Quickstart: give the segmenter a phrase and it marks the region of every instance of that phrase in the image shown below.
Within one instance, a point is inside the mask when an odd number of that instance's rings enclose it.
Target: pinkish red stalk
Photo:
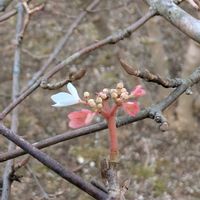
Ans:
[[[110,161],[113,162],[118,162],[118,153],[119,155],[118,145],[117,130],[116,126],[115,113],[111,115],[107,118],[109,132],[110,140]]]

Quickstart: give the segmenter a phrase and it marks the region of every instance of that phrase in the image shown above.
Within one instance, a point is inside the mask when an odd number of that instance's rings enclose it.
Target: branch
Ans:
[[[134,117],[121,117],[117,118],[117,127],[119,127],[138,121],[143,119],[148,118],[154,119],[157,123],[161,123],[161,126],[166,126],[165,122],[166,122],[165,118],[162,118],[161,113],[167,108],[181,95],[189,88],[200,81],[200,67],[198,67],[188,78],[184,79],[182,79],[182,84],[179,86],[174,90],[166,97],[158,103],[147,108],[141,111]],[[94,133],[103,130],[107,128],[107,123],[105,122],[101,122],[99,123],[71,131],[66,132],[62,134],[46,139],[43,140],[33,144],[35,147],[40,148],[44,148],[58,143],[78,137]],[[6,153],[0,154],[0,162],[3,162],[9,159],[10,159],[26,154],[23,150],[19,149],[12,152],[8,152]]]
[[[46,193],[44,189],[40,183],[40,182],[37,177],[35,173],[32,169],[30,165],[27,165],[26,167],[29,172],[35,181],[35,182],[39,189],[42,195],[42,198],[46,200],[49,200],[48,194]]]
[[[40,149],[68,140],[94,133],[99,132],[97,131],[105,130],[108,126],[107,127],[107,122],[101,122],[96,124],[85,127],[78,129],[70,131],[68,131],[59,135],[54,136],[40,141],[33,144],[33,146],[34,146]],[[137,121],[140,120],[144,119],[148,117],[148,110],[143,110],[145,111],[141,111],[136,117],[121,117],[117,118],[117,127],[120,127]],[[3,162],[7,160],[21,156],[26,154],[26,152],[21,149],[17,149],[16,151],[10,152],[0,154],[0,162]]]
[[[4,126],[0,123],[0,134],[10,140],[23,149],[43,164],[52,170],[64,179],[68,181],[93,197],[96,199],[103,200],[101,199],[106,199],[107,195],[103,192],[99,190],[91,184],[86,182],[80,177],[69,170],[66,169],[59,163],[46,154],[42,152],[33,146],[28,142],[25,140],[21,138],[9,129]]]
[[[53,90],[58,89],[62,87],[68,83],[71,82],[75,81],[80,79],[85,75],[86,71],[85,69],[82,69],[74,73],[69,74],[69,78],[66,79],[59,82],[53,83],[48,83],[48,80],[43,80],[40,85],[40,87],[44,88],[42,89],[46,89]]]
[[[3,110],[0,114],[0,120],[4,119],[9,112],[19,104],[28,96],[34,91],[38,88],[42,80],[47,80],[63,68],[66,66],[64,65],[70,64],[80,57],[89,53],[106,45],[110,44],[114,44],[127,37],[128,37],[135,31],[140,27],[147,21],[155,15],[155,11],[150,10],[150,11],[136,22],[125,29],[121,31],[117,32],[98,42],[93,43],[92,45],[88,46],[77,52],[76,52],[56,66],[47,74],[43,78],[38,80],[29,88],[23,93],[14,101]]]
[[[13,74],[12,93],[12,98],[14,101],[17,97],[19,93],[19,86],[21,59],[21,52],[22,38],[19,37],[21,31],[23,27],[24,17],[24,11],[23,6],[21,1],[17,5],[17,12],[18,10],[16,29],[16,38],[15,36],[17,46],[16,46],[14,59],[13,70]],[[2,196],[1,200],[5,200],[9,199],[11,187],[11,182],[12,184],[11,177],[10,179],[13,170],[14,162],[13,160],[9,160],[6,164],[6,166],[3,175],[3,187]],[[19,121],[18,116],[18,108],[15,108],[12,113],[11,130],[16,133],[18,132],[18,125]],[[12,151],[15,150],[15,145],[11,142],[9,142],[8,149],[8,151]]]
[[[145,0],[149,5],[152,8],[158,13],[184,33],[197,42],[200,43],[200,20],[197,19],[192,16],[186,12],[181,8],[175,4],[172,0]]]
[[[8,19],[17,14],[17,11],[18,10],[14,9],[10,11],[1,16],[0,17],[0,22],[6,21]]]
[[[124,61],[123,59],[119,58],[120,63],[123,68],[129,75],[133,75],[137,77],[141,78],[148,82],[153,82],[159,84],[157,85],[161,85],[166,88],[174,88],[180,86],[182,83],[182,79],[177,78],[173,79],[167,78],[167,79],[162,77],[159,75],[155,75],[151,73],[146,69],[142,71],[138,69],[136,69],[136,70]]]

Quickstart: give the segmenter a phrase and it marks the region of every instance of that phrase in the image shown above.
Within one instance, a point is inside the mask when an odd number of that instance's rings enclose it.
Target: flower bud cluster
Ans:
[[[89,92],[84,92],[84,98],[86,102],[87,105],[91,107],[94,111],[101,112],[105,101],[109,99],[110,98],[112,98],[116,104],[120,105],[121,104],[124,102],[126,102],[131,96],[128,92],[124,86],[125,85],[121,82],[119,83],[118,83],[115,89],[108,89],[106,88],[102,90],[102,91],[98,93],[96,98],[91,98],[91,96]]]
[[[112,99],[118,104],[120,104],[126,101],[130,98],[130,96],[127,90],[124,86],[122,82],[118,83],[115,89],[111,89],[110,92]]]
[[[95,112],[101,112],[101,111],[103,107],[103,101],[107,100],[109,96],[109,90],[105,88],[106,89],[104,89],[99,93],[98,94],[95,100],[93,97],[92,99],[89,92],[84,92],[84,97],[86,101],[86,104],[92,108]]]

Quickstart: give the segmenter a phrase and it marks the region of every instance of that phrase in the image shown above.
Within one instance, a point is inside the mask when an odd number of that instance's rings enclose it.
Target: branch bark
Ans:
[[[12,97],[13,101],[16,99],[19,93],[19,85],[21,62],[21,50],[22,40],[20,36],[20,33],[23,27],[24,17],[24,10],[22,2],[17,3],[17,8],[18,16],[17,14],[16,34],[16,46],[14,59],[13,72],[13,76],[12,93]],[[1,200],[8,200],[10,195],[11,185],[11,181],[10,177],[12,173],[14,162],[13,160],[9,160],[6,164],[6,165],[3,176],[3,188]],[[13,109],[11,125],[11,130],[16,133],[18,132],[18,108]],[[14,150],[15,148],[15,144],[11,142],[9,142],[8,149],[9,152]]]
[[[184,33],[197,42],[200,43],[200,20],[197,19],[192,16],[186,12],[181,8],[175,4],[172,0],[145,0],[149,5],[151,8],[155,10],[158,14],[162,16],[171,23]]]

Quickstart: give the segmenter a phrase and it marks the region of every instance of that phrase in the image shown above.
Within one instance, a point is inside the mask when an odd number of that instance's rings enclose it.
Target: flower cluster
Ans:
[[[78,128],[90,124],[92,120],[96,114],[101,114],[107,120],[110,116],[114,116],[118,109],[118,108],[122,107],[125,112],[134,117],[139,111],[139,105],[137,101],[138,97],[145,95],[145,91],[141,85],[139,85],[129,93],[124,86],[122,82],[117,84],[116,88],[110,89],[105,88],[100,92],[96,94],[94,99],[89,92],[84,92],[83,99],[80,98],[76,89],[71,83],[68,83],[67,86],[69,93],[63,92],[56,94],[51,97],[55,103],[53,106],[57,107],[61,107],[68,106],[80,103],[90,107],[91,110],[86,109],[82,109],[82,110],[69,113],[68,115],[69,121],[70,119],[69,126],[72,128]],[[109,104],[108,100],[112,100],[112,105]],[[134,99],[131,102],[130,99]]]

